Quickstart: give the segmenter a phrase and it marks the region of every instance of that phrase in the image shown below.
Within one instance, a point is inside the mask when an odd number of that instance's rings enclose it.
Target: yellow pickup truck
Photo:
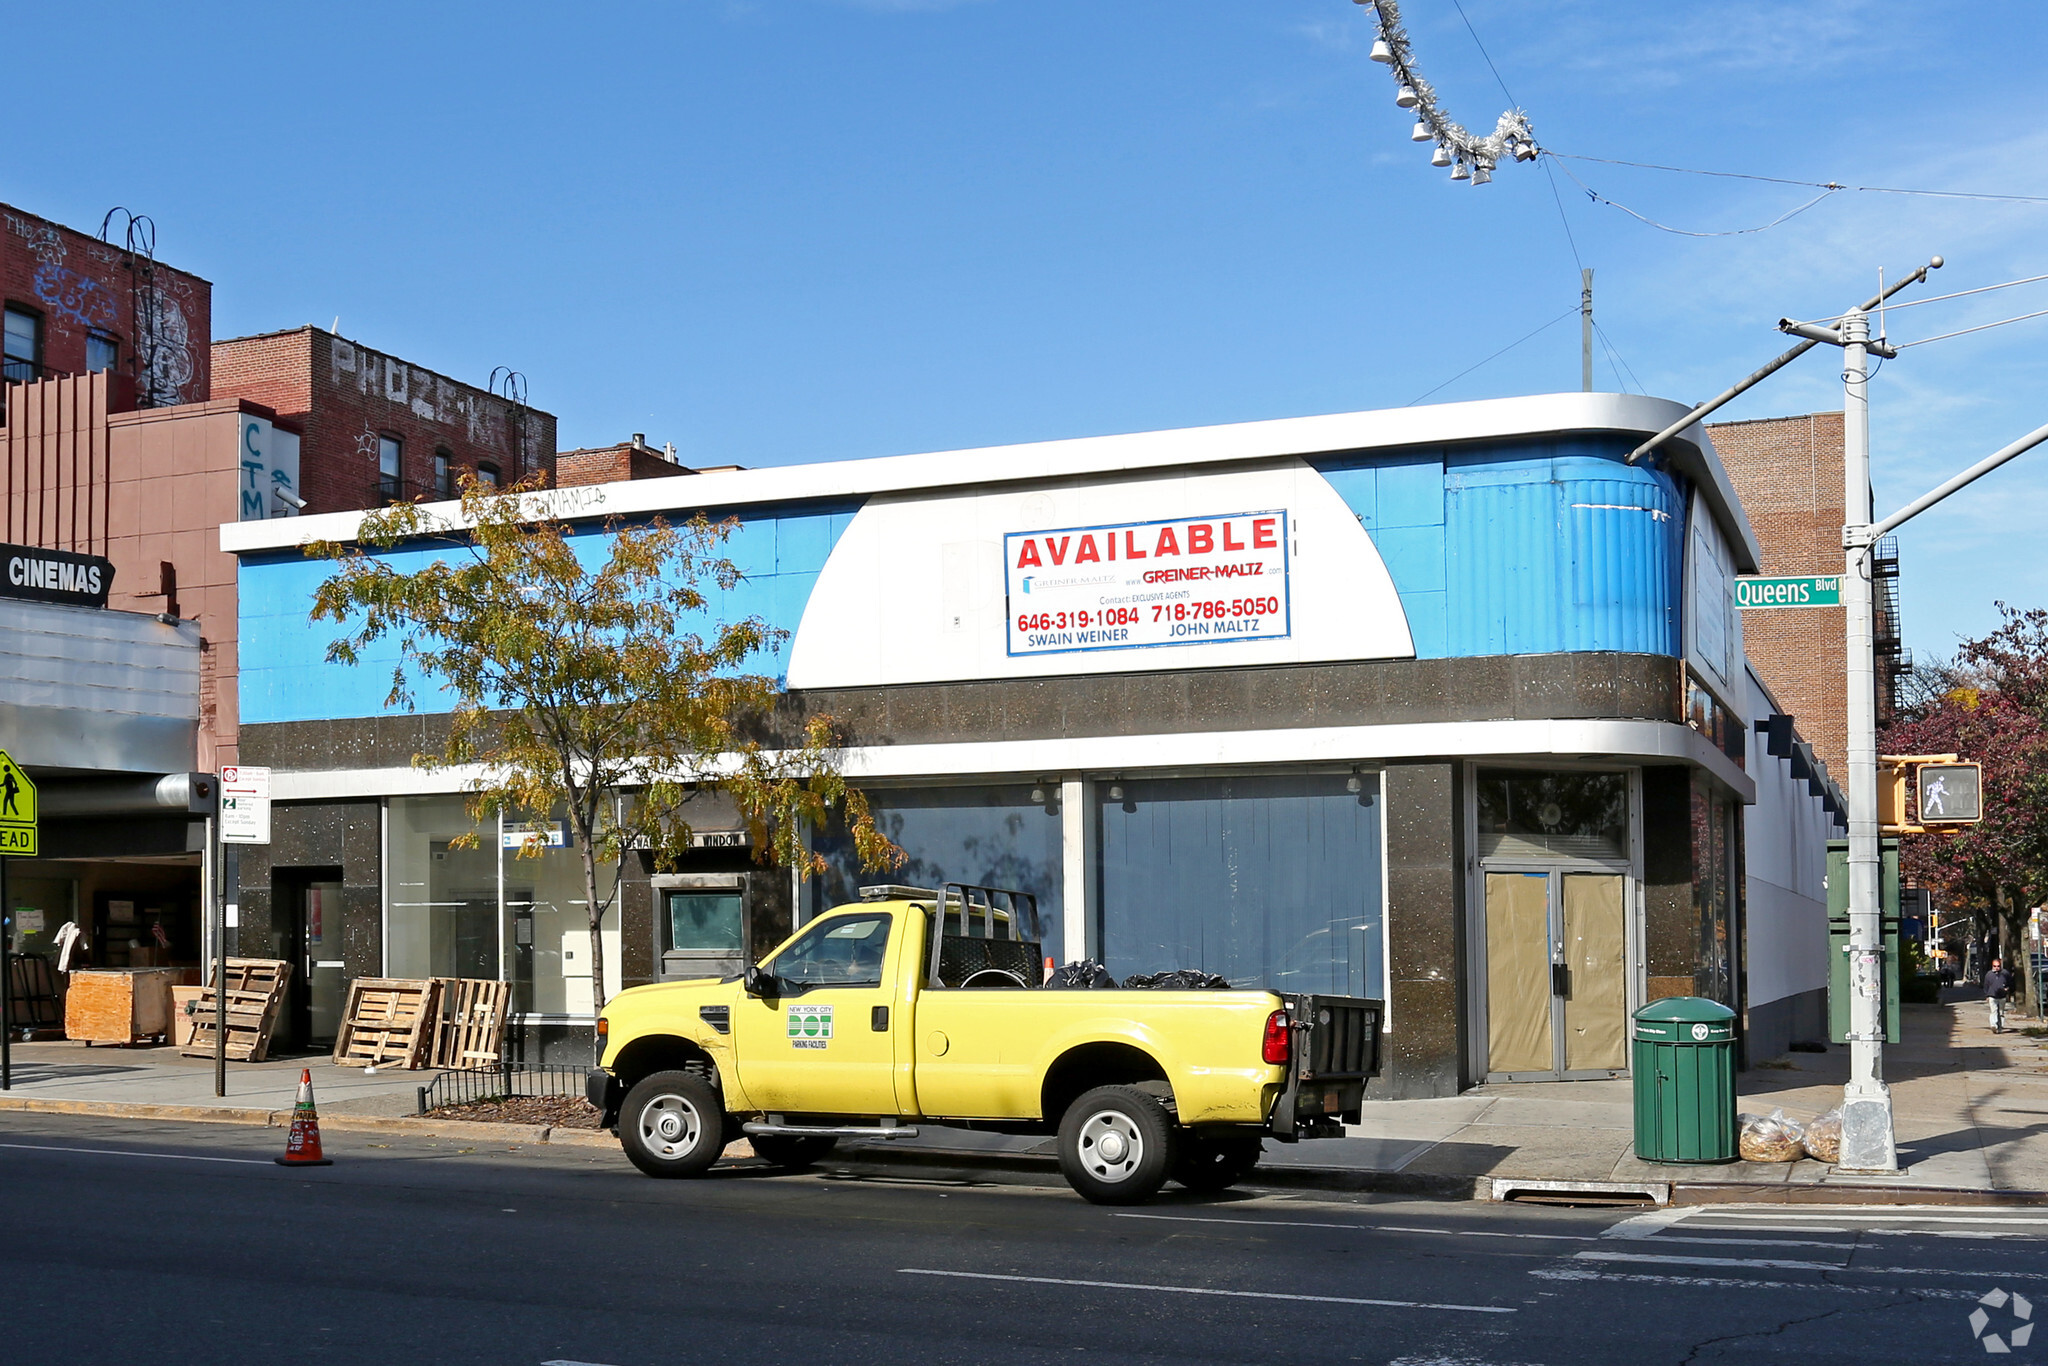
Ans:
[[[611,999],[598,1023],[598,1062],[586,1092],[639,1170],[660,1178],[704,1173],[731,1139],[747,1135],[758,1157],[796,1168],[818,1161],[842,1138],[914,1138],[921,1123],[1021,1134],[1057,1133],[1060,1168],[1076,1192],[1099,1204],[1139,1203],[1171,1179],[1196,1190],[1220,1190],[1250,1174],[1268,1137],[1284,1142],[1342,1134],[1342,1120],[1356,1121],[1366,1080],[1378,1070],[1382,1003],[1359,998],[1230,989],[1061,989],[1046,987],[1035,901],[1028,894],[954,883],[939,889],[864,887],[861,902],[818,915],[757,965],[733,977],[637,986]]]

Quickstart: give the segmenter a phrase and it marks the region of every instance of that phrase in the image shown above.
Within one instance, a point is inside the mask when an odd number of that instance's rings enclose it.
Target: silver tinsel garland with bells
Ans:
[[[1397,82],[1396,104],[1414,111],[1417,121],[1411,136],[1413,141],[1435,143],[1431,164],[1451,167],[1451,178],[1484,185],[1503,158],[1531,162],[1541,153],[1526,115],[1520,108],[1503,112],[1490,136],[1478,138],[1444,112],[1430,83],[1421,75],[1401,19],[1397,0],[1354,0],[1374,9],[1380,31],[1371,53],[1372,60],[1387,66]]]

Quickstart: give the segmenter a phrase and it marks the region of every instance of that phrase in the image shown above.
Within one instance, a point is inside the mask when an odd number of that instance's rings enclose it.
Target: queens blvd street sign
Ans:
[[[1812,575],[1808,576],[1738,577],[1735,581],[1736,606],[1742,609],[1841,606],[1839,575]]]
[[[35,785],[5,751],[0,751],[0,856],[34,856],[38,849],[37,826],[37,797]]]

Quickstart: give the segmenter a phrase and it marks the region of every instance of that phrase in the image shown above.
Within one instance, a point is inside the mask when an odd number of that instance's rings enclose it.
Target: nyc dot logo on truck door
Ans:
[[[806,1005],[792,1004],[787,1010],[787,1034],[793,1048],[822,1050],[827,1047],[833,1033],[833,1007],[829,1004]]]

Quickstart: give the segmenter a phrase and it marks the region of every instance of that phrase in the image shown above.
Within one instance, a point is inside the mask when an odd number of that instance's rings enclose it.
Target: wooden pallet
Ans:
[[[441,1009],[431,1066],[453,1069],[479,1069],[496,1067],[501,1059],[511,984],[502,981],[479,979],[437,979],[441,986]]]
[[[218,983],[204,987],[192,1007],[193,1032],[190,1041],[179,1050],[185,1056],[214,1056],[216,1049],[216,1029],[222,994],[226,1005],[226,1057],[238,1061],[264,1061],[277,1023],[291,975],[291,963],[281,960],[228,958],[225,965],[225,991],[217,994]]]
[[[441,979],[404,979],[356,978],[351,984],[333,1058],[336,1065],[390,1067],[413,1070],[431,1063],[440,1020]]]

